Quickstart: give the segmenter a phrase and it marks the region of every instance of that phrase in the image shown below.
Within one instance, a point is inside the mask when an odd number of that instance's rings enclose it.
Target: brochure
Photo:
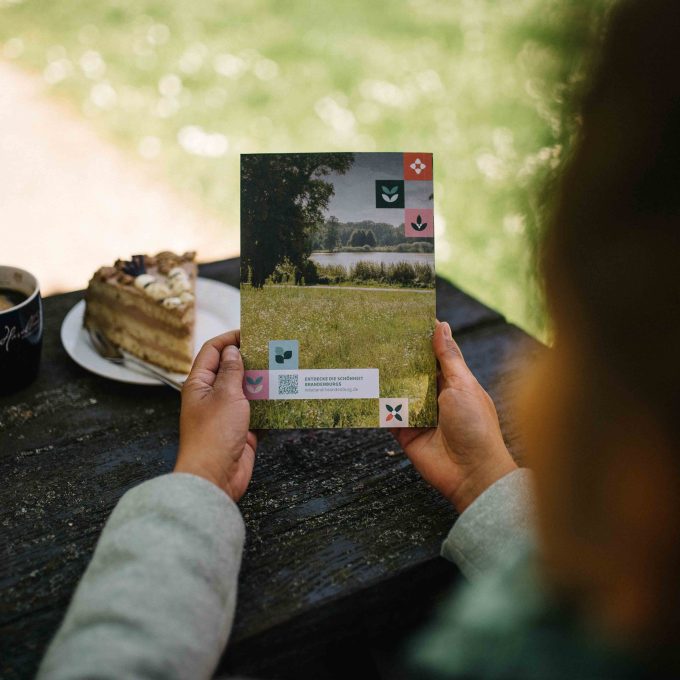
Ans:
[[[241,349],[245,366],[244,391],[251,403],[251,428],[324,428],[425,427],[437,425],[436,362],[430,345],[436,315],[434,247],[433,158],[431,153],[332,153],[242,154],[241,158]]]

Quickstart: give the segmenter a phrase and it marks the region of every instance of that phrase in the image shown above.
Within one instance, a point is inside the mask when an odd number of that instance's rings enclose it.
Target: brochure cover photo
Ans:
[[[430,153],[299,153],[241,155],[241,350],[245,366],[244,391],[251,404],[251,428],[295,428],[428,427],[437,425],[436,362],[430,345],[436,315],[434,246],[433,159]]]

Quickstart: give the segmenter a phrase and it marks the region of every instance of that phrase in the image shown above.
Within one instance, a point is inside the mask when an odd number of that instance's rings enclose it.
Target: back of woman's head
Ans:
[[[676,0],[623,0],[612,12],[601,51],[579,109],[580,125],[573,152],[560,182],[553,215],[545,240],[542,262],[548,302],[555,325],[555,347],[535,374],[535,390],[528,390],[526,417],[527,459],[536,472],[538,516],[545,566],[555,586],[617,633],[663,655],[678,647],[680,624],[680,446],[680,238],[680,9]]]
[[[600,59],[581,107],[581,128],[576,148],[562,180],[554,217],[547,238],[543,263],[549,303],[556,319],[556,338],[573,322],[589,347],[595,394],[600,384],[605,391],[615,387],[647,406],[680,450],[680,7],[675,0],[623,1],[612,14]],[[612,405],[615,395],[606,393],[598,401]],[[574,304],[565,309],[565,299],[574,299]]]

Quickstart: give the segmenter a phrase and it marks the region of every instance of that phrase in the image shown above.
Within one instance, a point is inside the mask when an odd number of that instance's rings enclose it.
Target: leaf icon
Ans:
[[[399,412],[401,410],[402,406],[402,404],[400,404],[396,406],[394,410],[396,411],[394,412]]]
[[[393,410],[393,407],[387,404],[386,405],[386,409],[390,412],[394,411]]]
[[[398,186],[395,186],[391,188],[386,187],[385,185],[381,185],[381,188],[384,193],[390,195],[392,194],[397,190]]]
[[[283,354],[284,351],[282,347],[275,347],[275,354]]]
[[[403,421],[403,419],[400,414],[396,413],[395,414],[395,418],[400,421]]]
[[[249,376],[246,376],[246,379],[247,383],[252,385],[256,384],[257,381],[253,378]]]
[[[260,376],[255,379],[253,384],[258,384],[262,383],[263,379],[263,376]]]
[[[386,421],[388,421],[392,420],[394,416],[390,413],[386,418]],[[397,417],[399,417],[398,415]]]
[[[284,359],[290,359],[292,356],[292,351],[290,350],[288,350],[284,352]]]
[[[398,198],[400,194],[396,193],[395,194],[391,196],[387,196],[387,195],[383,193],[382,196],[383,200],[387,203],[391,203],[395,202]]]
[[[283,355],[279,354],[277,354],[276,353],[275,358],[276,363],[282,364],[284,363],[284,359]]]

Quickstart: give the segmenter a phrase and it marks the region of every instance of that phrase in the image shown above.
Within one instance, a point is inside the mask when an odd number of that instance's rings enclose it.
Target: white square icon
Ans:
[[[399,398],[379,398],[380,422],[380,427],[408,427],[409,413],[408,398],[403,397]]]

